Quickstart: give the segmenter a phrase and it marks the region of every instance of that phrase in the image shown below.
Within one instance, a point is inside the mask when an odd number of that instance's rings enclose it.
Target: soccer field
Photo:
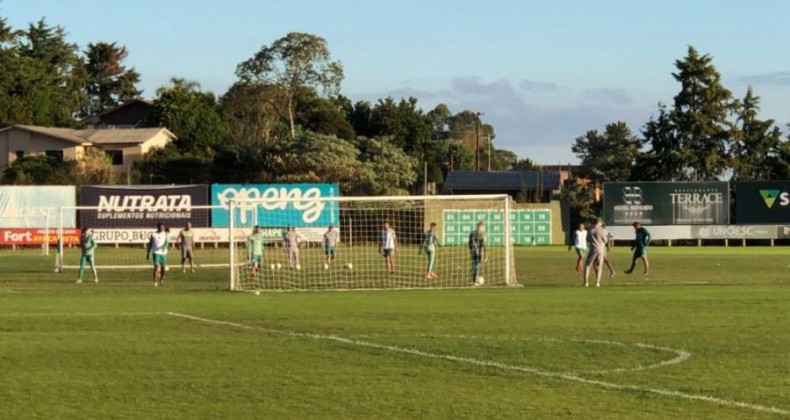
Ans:
[[[783,418],[790,416],[790,264],[786,248],[651,248],[651,275],[622,274],[630,258],[627,248],[615,248],[611,255],[618,272],[614,278],[604,277],[602,288],[582,288],[574,270],[575,254],[562,247],[516,248],[517,278],[525,287],[440,290],[265,293],[228,293],[226,271],[204,269],[193,275],[171,270],[166,288],[152,288],[149,270],[100,272],[101,283],[74,284],[75,273],[52,274],[52,258],[21,252],[0,251],[0,365],[2,369],[0,418],[143,418],[147,419],[286,418],[358,419],[469,418],[714,418],[718,419]]]

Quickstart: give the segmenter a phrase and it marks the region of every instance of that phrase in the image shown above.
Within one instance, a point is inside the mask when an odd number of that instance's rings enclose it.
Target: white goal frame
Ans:
[[[514,265],[513,243],[511,231],[511,220],[512,198],[506,194],[486,194],[484,195],[442,195],[420,196],[354,196],[309,198],[305,197],[295,198],[265,198],[246,200],[234,200],[229,203],[229,228],[236,231],[235,210],[241,208],[248,208],[264,205],[272,205],[286,203],[302,203],[320,202],[351,203],[355,202],[364,203],[423,202],[434,202],[438,203],[454,201],[461,202],[481,202],[486,201],[494,203],[499,200],[503,214],[502,222],[504,226],[502,233],[504,239],[502,243],[504,286],[517,286]],[[229,259],[230,272],[229,287],[230,291],[259,291],[244,288],[240,286],[240,269],[248,264],[239,261],[238,251],[239,246],[230,246]],[[393,287],[385,290],[402,289],[410,289],[418,287]],[[330,287],[322,290],[344,290],[348,288],[336,288]],[[374,290],[367,287],[355,288],[355,290]],[[466,240],[458,245],[466,249]],[[314,290],[308,288],[295,290]],[[424,220],[420,225],[427,224]],[[447,288],[441,286],[437,288]]]

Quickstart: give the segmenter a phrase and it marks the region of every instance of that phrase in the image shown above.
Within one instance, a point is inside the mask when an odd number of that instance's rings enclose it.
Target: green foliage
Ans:
[[[410,155],[400,148],[391,140],[387,138],[361,138],[356,141],[361,153],[360,158],[363,163],[369,167],[374,176],[370,178],[364,187],[366,195],[408,195],[408,189],[417,181],[418,177],[416,169],[419,163],[418,158]]]
[[[64,161],[56,158],[43,155],[34,155],[17,160],[5,169],[3,174],[2,181],[3,184],[17,185],[64,185],[75,184],[76,166],[75,161]]]
[[[790,173],[790,161],[788,161],[788,143],[783,140],[781,130],[775,126],[774,120],[762,120],[758,119],[760,97],[753,94],[753,88],[749,87],[746,95],[742,101],[738,116],[738,131],[732,145],[733,169],[733,180],[749,180],[786,179]]]
[[[142,184],[174,184],[211,183],[215,182],[212,178],[212,158],[207,157],[203,154],[195,154],[191,152],[181,152],[176,145],[171,144],[163,148],[154,149],[133,164],[134,182]]]
[[[737,101],[733,100],[731,92],[722,85],[720,73],[714,68],[711,57],[707,55],[700,56],[694,47],[689,46],[686,58],[676,61],[675,65],[678,71],[672,75],[681,85],[681,89],[674,99],[674,106],[670,115],[680,146],[680,151],[686,178],[697,180],[715,180],[728,168],[730,160],[730,142],[733,137],[733,126],[729,119],[730,115],[737,110]]]
[[[326,42],[323,38],[305,33],[293,32],[277,40],[270,46],[265,45],[251,58],[239,64],[236,73],[241,82],[269,86],[276,86],[282,94],[282,101],[272,101],[278,109],[278,113],[287,117],[289,123],[291,139],[296,138],[296,114],[299,107],[299,93],[305,88],[320,90],[325,96],[334,96],[339,93],[340,84],[343,78],[343,69],[339,61],[332,61]]]
[[[95,147],[88,149],[80,159],[76,163],[76,178],[74,183],[78,185],[107,185],[116,183],[118,176],[113,166],[111,158],[101,150]]]
[[[129,54],[125,46],[119,46],[115,43],[97,42],[99,43],[89,43],[85,52],[85,70],[87,74],[86,90],[88,97],[89,107],[83,115],[92,115],[139,97],[143,92],[135,87],[140,81],[140,74],[133,68],[127,69],[123,63]]]
[[[582,163],[582,171],[581,176],[599,183],[610,181],[625,181],[630,178],[633,165],[637,155],[640,143],[624,122],[616,122],[606,126],[605,130],[602,134],[595,130],[588,131],[585,135],[576,139],[572,149]]]
[[[524,158],[516,160],[511,166],[511,169],[516,170],[521,170],[525,171],[532,170],[539,170],[541,166],[537,164],[532,160],[528,158]]]
[[[158,89],[153,111],[145,125],[153,127],[166,127],[176,135],[177,139],[174,143],[179,151],[186,153],[210,155],[215,151],[225,146],[228,135],[228,131],[213,94],[201,91],[199,83],[173,77],[169,86]]]

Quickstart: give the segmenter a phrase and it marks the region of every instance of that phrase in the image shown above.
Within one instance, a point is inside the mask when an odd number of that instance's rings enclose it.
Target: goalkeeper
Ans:
[[[468,243],[471,259],[471,267],[472,281],[475,285],[479,285],[478,280],[481,271],[481,267],[485,257],[485,237],[483,229],[484,227],[483,221],[477,221],[476,230],[470,233]]]
[[[421,253],[424,249],[427,259],[427,270],[426,279],[431,281],[439,277],[435,271],[436,255],[436,246],[442,246],[435,231],[436,223],[432,222],[428,231],[426,231],[423,235],[422,243],[419,249],[418,253]]]
[[[250,255],[250,261],[252,268],[253,276],[257,276],[263,262],[264,242],[264,237],[260,230],[260,226],[254,226],[252,234],[248,238],[248,243]]]
[[[97,244],[93,237],[93,231],[87,227],[83,227],[81,231],[80,241],[81,255],[78,273],[78,279],[75,283],[82,283],[83,276],[86,262],[90,265],[94,278],[94,282],[99,282],[95,265],[94,254]]]

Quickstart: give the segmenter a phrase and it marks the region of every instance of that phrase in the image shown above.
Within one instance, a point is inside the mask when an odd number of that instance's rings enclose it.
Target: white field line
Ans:
[[[68,317],[72,316],[79,317],[86,317],[99,316],[103,317],[122,316],[161,316],[164,312],[103,312],[105,313],[97,312],[40,312],[32,313],[18,312],[16,313],[0,313],[0,318],[7,317],[16,317],[20,318],[31,317]]]
[[[336,342],[344,344],[390,351],[395,353],[406,354],[428,358],[469,364],[479,366],[529,374],[554,379],[559,379],[598,386],[603,388],[621,391],[632,391],[706,402],[723,406],[743,408],[755,411],[777,414],[786,416],[790,415],[790,411],[780,408],[726,399],[705,395],[684,393],[684,392],[632,385],[618,384],[600,380],[585,378],[578,375],[546,371],[530,367],[513,365],[490,361],[457,356],[449,354],[433,353],[416,349],[352,339],[331,335],[326,335],[282,330],[248,325],[233,322],[212,319],[174,312],[166,313],[172,316],[215,325],[222,325],[244,330],[259,331],[272,334],[326,341]]]
[[[448,335],[414,334],[413,337],[436,338],[445,338],[487,340],[512,341],[564,342],[604,345],[620,347],[633,347],[670,353],[675,354],[675,357],[647,365],[640,365],[632,367],[626,367],[596,370],[584,370],[561,372],[564,374],[572,375],[591,374],[605,374],[648,370],[683,363],[691,357],[691,353],[682,349],[676,349],[644,343],[629,344],[621,342],[605,340],[579,339],[562,339],[546,337],[502,337],[486,336],[464,335]]]

